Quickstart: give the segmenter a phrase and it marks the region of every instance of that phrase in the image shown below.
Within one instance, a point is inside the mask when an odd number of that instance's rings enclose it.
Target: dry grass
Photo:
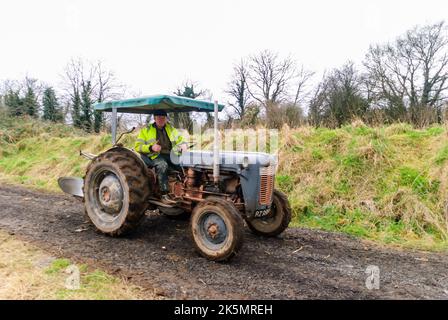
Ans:
[[[447,132],[445,126],[436,126],[421,130],[417,130],[406,124],[395,124],[390,126],[373,128],[365,126],[361,121],[357,122],[339,129],[318,129],[306,127],[294,129],[284,126],[281,133],[282,145],[279,170],[277,176],[277,186],[288,194],[294,213],[294,224],[304,226],[344,232],[386,243],[425,249],[444,249],[448,247],[448,226],[447,215],[448,191],[448,161]]]
[[[93,269],[85,265],[78,265],[81,272],[81,287],[77,290],[66,289],[65,284],[68,275],[65,271],[70,262],[65,259],[58,259],[49,255],[30,244],[18,240],[4,232],[0,230],[0,299],[12,299],[16,300],[31,299],[143,299],[154,299],[155,295],[144,291],[141,287],[130,284],[123,279],[116,278],[98,270]]]

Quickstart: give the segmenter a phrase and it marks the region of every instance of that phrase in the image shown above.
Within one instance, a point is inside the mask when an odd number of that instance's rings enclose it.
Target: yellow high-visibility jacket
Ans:
[[[157,140],[157,133],[156,126],[153,122],[146,127],[141,129],[139,133],[134,147],[135,151],[142,153],[146,155],[151,159],[155,159],[159,154],[152,151],[151,146],[155,144]],[[172,126],[168,123],[166,123],[165,127],[168,137],[171,142],[173,150],[178,154],[177,149],[182,144],[188,144],[184,140],[182,136],[178,133],[177,129]]]

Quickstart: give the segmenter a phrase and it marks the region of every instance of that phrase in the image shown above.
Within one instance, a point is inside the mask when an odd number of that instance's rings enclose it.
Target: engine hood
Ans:
[[[277,165],[277,155],[272,155],[267,153],[257,152],[229,151],[219,151],[219,165],[240,165],[245,164],[262,166]],[[213,152],[209,151],[185,151],[179,158],[179,164],[184,165],[203,165],[207,166],[213,164]]]

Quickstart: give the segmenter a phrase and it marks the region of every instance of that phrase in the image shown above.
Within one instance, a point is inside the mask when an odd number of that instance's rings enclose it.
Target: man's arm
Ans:
[[[175,146],[172,148],[177,147],[183,151],[186,151],[188,147],[188,143],[185,141],[184,140],[183,136],[179,134],[176,128],[173,128],[173,134],[175,141]]]
[[[143,129],[140,131],[134,146],[135,151],[145,154],[153,153],[156,151],[152,150],[152,146],[157,143],[156,139],[147,139],[148,134],[146,129]]]

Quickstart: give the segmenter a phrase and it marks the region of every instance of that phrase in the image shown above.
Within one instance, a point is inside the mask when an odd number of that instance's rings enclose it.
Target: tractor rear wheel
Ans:
[[[190,223],[191,234],[197,251],[203,256],[213,261],[222,261],[227,260],[234,256],[239,250],[243,244],[244,223],[240,214],[233,204],[222,199],[216,198],[209,198],[197,205],[192,212]]]
[[[136,228],[142,218],[149,204],[147,200],[150,193],[149,179],[146,172],[146,168],[135,157],[129,150],[124,149],[120,150],[110,150],[100,155],[89,164],[84,181],[84,193],[85,209],[90,220],[97,229],[101,232],[111,236],[120,236]]]
[[[253,233],[267,237],[273,237],[278,235],[284,231],[288,226],[291,220],[291,210],[289,202],[286,195],[278,190],[274,190],[272,206],[271,207],[271,212],[268,216],[260,218],[255,218],[250,220],[246,220],[248,226]]]

